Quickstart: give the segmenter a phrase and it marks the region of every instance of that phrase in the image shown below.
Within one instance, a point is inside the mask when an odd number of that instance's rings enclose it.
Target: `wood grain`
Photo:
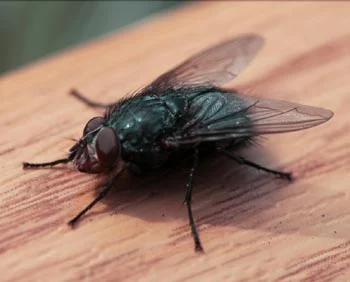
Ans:
[[[1,171],[0,188],[0,259],[1,281],[309,281],[350,281],[350,137],[349,132],[350,110],[350,16],[350,2],[320,2],[236,3],[194,3],[153,18],[119,32],[61,53],[5,75],[0,80],[0,126],[2,134],[0,140]],[[65,223],[94,197],[96,190],[104,179],[63,168],[22,171],[21,161],[44,161],[62,157],[72,143],[68,138],[79,138],[86,120],[101,113],[89,108],[67,95],[69,89],[74,86],[90,97],[103,102],[112,101],[143,85],[197,51],[228,38],[248,32],[255,32],[266,37],[266,45],[251,65],[230,85],[262,97],[269,97],[327,108],[334,111],[335,117],[325,124],[305,131],[268,137],[261,146],[242,153],[259,164],[294,172],[296,179],[292,184],[264,173],[219,159],[202,166],[196,178],[193,208],[205,250],[205,255],[194,254],[186,210],[181,204],[184,197],[185,172],[180,170],[159,178],[141,179],[126,175],[106,199],[92,210],[74,231]]]

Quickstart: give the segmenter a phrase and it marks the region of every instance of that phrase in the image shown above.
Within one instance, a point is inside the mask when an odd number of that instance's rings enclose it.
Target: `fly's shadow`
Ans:
[[[255,228],[242,222],[241,218],[259,213],[276,205],[283,195],[282,188],[288,189],[289,181],[278,177],[272,174],[239,164],[224,156],[201,160],[194,181],[195,186],[193,191],[192,202],[195,217],[199,226],[204,225],[216,226],[231,225],[250,229]],[[191,161],[185,161],[180,166],[174,167],[151,174],[137,175],[127,172],[115,183],[113,188],[101,202],[105,205],[105,208],[99,211],[90,210],[84,217],[91,220],[97,220],[96,215],[110,215],[123,214],[150,222],[156,222],[182,218],[184,223],[183,232],[188,232],[188,221],[185,204],[183,205],[188,172],[191,166]],[[274,163],[261,148],[253,148],[255,157],[254,161],[268,160],[270,164]]]

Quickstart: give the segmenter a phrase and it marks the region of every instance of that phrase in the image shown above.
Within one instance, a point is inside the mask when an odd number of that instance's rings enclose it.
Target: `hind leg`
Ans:
[[[284,178],[290,181],[292,181],[292,174],[267,168],[255,163],[245,159],[245,158],[238,156],[236,156],[230,152],[229,152],[225,150],[220,150],[221,153],[240,164],[242,164],[250,166],[255,168],[278,176],[282,178]]]

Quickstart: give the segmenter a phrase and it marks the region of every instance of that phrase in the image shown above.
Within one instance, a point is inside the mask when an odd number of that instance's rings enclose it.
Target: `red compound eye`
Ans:
[[[117,162],[119,157],[120,147],[120,142],[115,130],[109,127],[105,127],[100,131],[96,141],[96,151],[98,156],[99,162],[102,167],[106,169],[111,169],[115,166]]]

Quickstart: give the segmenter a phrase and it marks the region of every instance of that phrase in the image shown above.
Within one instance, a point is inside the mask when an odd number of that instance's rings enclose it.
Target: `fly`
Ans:
[[[195,250],[199,252],[203,250],[192,213],[191,202],[194,176],[197,168],[199,155],[209,152],[224,155],[236,162],[256,168],[286,179],[291,180],[291,174],[264,167],[237,155],[237,148],[243,144],[248,144],[258,135],[288,132],[309,128],[325,122],[333,116],[332,111],[288,102],[254,97],[240,94],[235,90],[220,87],[235,78],[252,60],[264,44],[264,40],[260,35],[248,34],[228,40],[191,57],[180,65],[158,77],[149,85],[134,94],[115,103],[106,105],[89,100],[74,89],[71,94],[89,106],[107,108],[104,116],[94,117],[87,122],[80,140],[71,148],[66,158],[44,163],[23,163],[23,168],[36,168],[71,163],[82,173],[105,173],[111,176],[93,201],[68,222],[73,226],[86,212],[107,195],[117,178],[126,170],[133,171],[156,170],[163,167],[177,156],[192,156],[192,164],[188,177],[184,203],[186,204]]]

